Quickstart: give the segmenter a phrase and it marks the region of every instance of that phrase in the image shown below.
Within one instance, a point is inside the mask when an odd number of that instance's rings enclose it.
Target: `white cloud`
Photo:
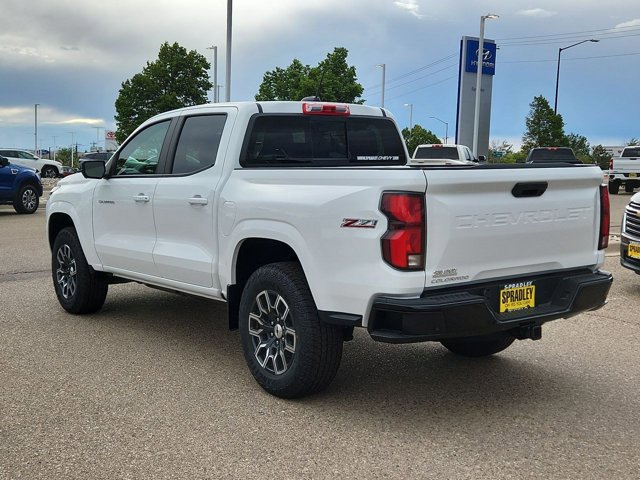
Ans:
[[[534,8],[532,9],[521,10],[517,12],[518,15],[531,17],[536,18],[546,18],[551,17],[557,15],[557,12],[553,11],[546,10],[541,8]]]
[[[640,26],[640,19],[634,19],[629,21],[618,24],[613,28],[624,28],[629,27]]]
[[[405,0],[403,1],[394,1],[395,5],[400,8],[406,10],[418,18],[424,17],[419,12],[420,7],[416,0]]]
[[[40,105],[38,109],[38,117],[42,125],[85,125],[89,126],[102,125],[106,123],[104,119],[96,118],[84,118],[76,114],[62,112],[54,108]],[[34,122],[34,105],[29,106],[0,107],[0,126],[19,125],[32,125]]]

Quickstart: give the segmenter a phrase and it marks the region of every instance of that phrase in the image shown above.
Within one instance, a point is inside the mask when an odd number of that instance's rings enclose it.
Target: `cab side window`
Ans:
[[[170,121],[164,121],[159,123],[154,124],[139,132],[119,153],[115,163],[115,176],[139,175],[155,174],[157,169],[160,154],[166,134],[170,125]]]
[[[187,174],[203,170],[215,164],[217,154],[226,118],[225,114],[217,114],[213,115],[199,115],[186,118],[180,134],[171,170],[171,174]]]

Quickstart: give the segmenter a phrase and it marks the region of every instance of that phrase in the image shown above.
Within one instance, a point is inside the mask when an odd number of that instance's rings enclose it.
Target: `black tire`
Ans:
[[[294,262],[284,262],[265,265],[252,274],[244,288],[241,298],[239,312],[239,324],[242,347],[247,364],[256,381],[270,394],[284,398],[299,398],[322,390],[333,380],[341,360],[343,345],[343,333],[340,327],[320,322],[314,301],[303,272],[299,264]]]
[[[625,192],[628,193],[633,193],[634,191],[634,186],[631,184],[625,183]]]
[[[16,212],[20,214],[33,214],[38,209],[39,203],[39,196],[38,192],[34,186],[27,184],[22,187],[14,199],[13,206]]]
[[[59,174],[57,168],[50,166],[44,166],[41,172],[41,176],[45,178],[56,178]]]
[[[498,353],[506,349],[515,341],[515,337],[507,333],[501,332],[499,333],[483,336],[461,338],[457,339],[445,340],[440,343],[455,354],[467,357],[482,357]]]
[[[68,226],[59,232],[54,242],[52,252],[52,277],[56,294],[61,305],[66,311],[76,314],[83,314],[96,312],[102,307],[105,301],[108,289],[108,282],[105,275],[94,271],[87,262],[74,228]]]
[[[616,195],[618,194],[620,185],[618,182],[609,182],[608,185],[608,190],[609,194]]]

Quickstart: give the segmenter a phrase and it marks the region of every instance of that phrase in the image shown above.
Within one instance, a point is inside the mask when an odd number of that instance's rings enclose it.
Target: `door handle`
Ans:
[[[208,203],[208,199],[203,197],[199,195],[195,195],[195,196],[188,199],[189,204],[194,205],[207,205]]]
[[[138,194],[138,195],[133,196],[134,201],[139,202],[148,202],[150,201],[150,197],[147,195],[142,194]]]

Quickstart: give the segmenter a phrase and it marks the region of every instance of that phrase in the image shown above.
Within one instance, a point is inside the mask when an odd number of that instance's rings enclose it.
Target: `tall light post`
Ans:
[[[600,41],[597,39],[587,39],[565,47],[559,48],[558,52],[557,69],[556,83],[555,94],[554,109],[554,113],[557,113],[558,89],[559,83],[560,63],[562,51],[587,42],[592,42],[596,43]]]
[[[413,104],[411,103],[407,103],[403,105],[408,108],[410,109],[409,124],[409,131],[411,134],[412,126],[413,128],[412,118]]]
[[[56,140],[57,136],[52,136],[53,140],[53,146],[54,144],[53,151],[53,159],[55,162],[56,158]]]
[[[226,85],[225,96],[226,102],[230,102],[231,82],[231,57],[232,35],[232,7],[233,1],[229,0],[227,2],[227,32],[226,55]]]
[[[218,99],[217,76],[217,46],[213,45],[209,47],[205,47],[209,50],[213,50],[213,64],[214,84],[214,96],[213,103],[218,103]]]
[[[481,84],[483,64],[484,44],[484,26],[486,19],[496,19],[500,17],[495,14],[488,14],[481,17],[479,42],[477,60],[477,69],[476,84],[474,116],[473,151],[477,158],[480,110],[480,104]]]
[[[445,142],[443,143],[447,144],[448,142],[448,122],[446,122],[434,116],[429,116],[428,118],[434,119],[438,121],[439,121],[445,125]]]
[[[379,64],[375,66],[377,67],[381,67],[382,69],[382,86],[381,103],[381,107],[384,108],[385,100],[385,82],[386,68],[386,64],[382,63],[384,64]]]
[[[91,127],[96,129],[96,151],[99,151],[99,137],[100,129],[105,127]]]
[[[66,132],[71,134],[71,161],[70,165],[73,169],[74,151],[74,136],[75,132]]]
[[[35,148],[34,150],[35,156],[38,156],[38,117],[37,113],[39,104],[35,103],[37,104],[34,104],[35,110]]]

